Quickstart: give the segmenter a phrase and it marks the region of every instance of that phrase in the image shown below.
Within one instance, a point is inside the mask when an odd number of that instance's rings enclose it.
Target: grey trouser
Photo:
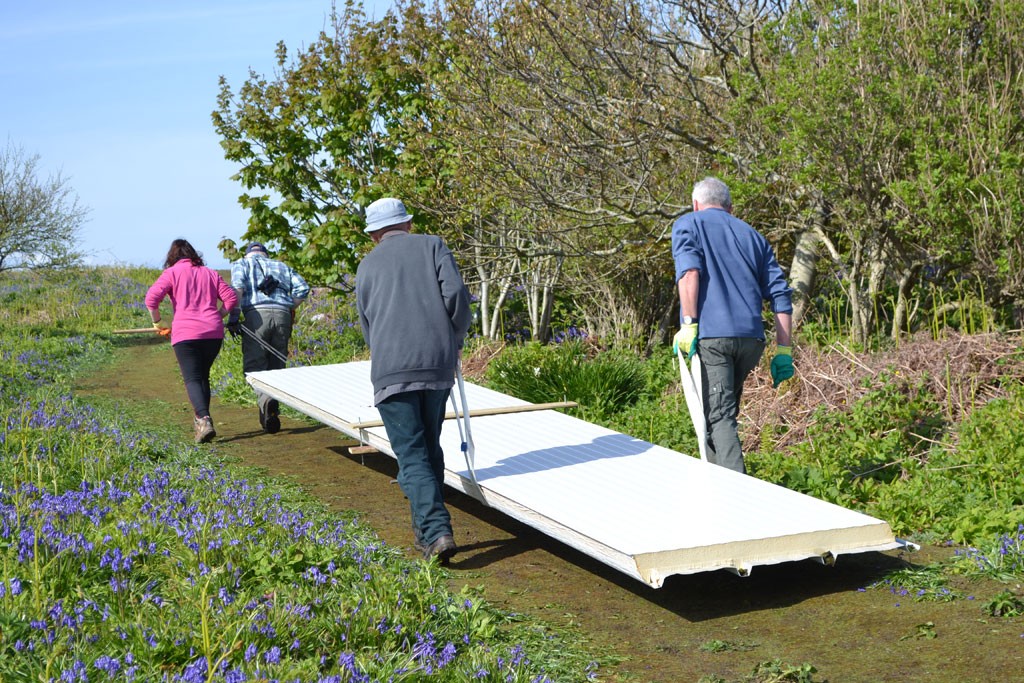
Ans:
[[[290,310],[276,307],[258,307],[246,310],[241,324],[266,344],[277,351],[285,359],[288,355],[288,347],[292,331],[292,318]],[[285,368],[286,363],[248,334],[242,334],[243,371],[246,375],[252,372]],[[257,399],[260,409],[265,412],[272,401],[267,395],[257,393]],[[272,407],[276,409],[276,400]]]
[[[748,338],[701,338],[698,343],[698,351],[701,360],[703,387],[702,396],[708,436],[707,445],[708,461],[745,474],[745,467],[738,434],[737,419],[743,386],[748,375],[759,363],[765,347],[764,340]]]

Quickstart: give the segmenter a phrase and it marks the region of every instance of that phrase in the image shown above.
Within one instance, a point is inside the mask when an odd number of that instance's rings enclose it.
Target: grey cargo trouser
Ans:
[[[242,325],[266,344],[277,351],[282,357],[287,358],[289,341],[292,333],[292,316],[290,310],[277,307],[259,307],[245,310]],[[249,334],[242,334],[243,371],[246,375],[252,372],[285,368],[286,363],[264,347]],[[263,394],[257,394],[257,402],[262,412],[267,412],[268,408],[276,412],[278,403]]]
[[[744,382],[749,374],[759,363],[765,347],[765,341],[760,339],[723,337],[719,338],[701,338],[698,343],[698,351],[701,360],[703,385],[702,394],[707,431],[707,455],[710,462],[742,473],[746,472],[738,432],[737,419]]]

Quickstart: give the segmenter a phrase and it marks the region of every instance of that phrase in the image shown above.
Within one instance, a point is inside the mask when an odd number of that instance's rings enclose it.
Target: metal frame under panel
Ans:
[[[755,566],[814,558],[830,564],[839,554],[887,550],[911,545],[895,538],[887,522],[586,422],[551,409],[471,417],[470,425],[475,446],[475,482],[464,459],[459,431],[450,419],[442,430],[446,484],[655,588],[671,575],[726,569],[745,575]],[[249,373],[247,380],[255,389],[394,458],[383,426],[359,426],[380,419],[372,403],[369,361]],[[469,410],[530,406],[525,401],[467,382],[466,388]]]

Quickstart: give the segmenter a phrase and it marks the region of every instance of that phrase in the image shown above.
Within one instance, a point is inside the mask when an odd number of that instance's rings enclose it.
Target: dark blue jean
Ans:
[[[398,482],[410,504],[413,528],[420,543],[429,544],[444,534],[452,534],[451,519],[443,500],[444,458],[440,443],[440,436],[450,389],[410,391],[393,395],[377,405],[392,449],[397,457],[399,467]]]
[[[758,365],[765,347],[764,340],[748,338],[730,338],[701,338],[698,345],[702,369],[703,399],[708,438],[707,443],[707,455],[710,462],[745,474],[745,466],[738,434],[737,418],[744,382],[751,371]]]

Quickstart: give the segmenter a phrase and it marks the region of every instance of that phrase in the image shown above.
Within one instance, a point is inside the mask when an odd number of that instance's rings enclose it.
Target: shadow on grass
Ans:
[[[482,569],[498,559],[507,559],[534,549],[540,549],[578,566],[635,595],[694,622],[757,611],[786,607],[825,595],[857,591],[878,581],[892,572],[912,565],[900,555],[876,552],[840,555],[834,566],[827,566],[814,559],[755,567],[747,577],[741,577],[727,570],[669,576],[661,589],[655,589],[602,563],[595,559],[461,493],[448,490],[447,503],[509,533],[513,538],[483,553],[452,563],[452,569]]]
[[[142,346],[151,346],[165,344],[170,344],[169,339],[160,336],[152,332],[147,333],[127,334],[110,334],[109,337],[111,344],[114,348],[124,348]]]
[[[833,566],[827,566],[814,559],[755,567],[747,577],[741,577],[727,570],[670,576],[661,589],[655,589],[495,509],[486,506],[466,494],[445,488],[446,503],[508,534],[511,538],[464,545],[449,567],[457,571],[481,571],[492,565],[535,550],[541,550],[574,565],[636,596],[692,622],[782,608],[832,594],[851,593],[866,588],[896,570],[913,566],[901,553],[870,552],[840,555]],[[397,475],[397,461],[385,454],[366,456],[350,455],[344,447],[330,448],[343,458],[374,471],[393,482]]]
[[[273,438],[274,435],[268,435],[262,428],[258,427],[251,430],[237,433],[231,436],[215,439],[219,443],[231,443],[264,437]],[[303,435],[325,429],[324,425],[308,425],[310,426],[293,427],[283,427],[278,434]],[[256,420],[257,410],[253,408],[254,419]]]

